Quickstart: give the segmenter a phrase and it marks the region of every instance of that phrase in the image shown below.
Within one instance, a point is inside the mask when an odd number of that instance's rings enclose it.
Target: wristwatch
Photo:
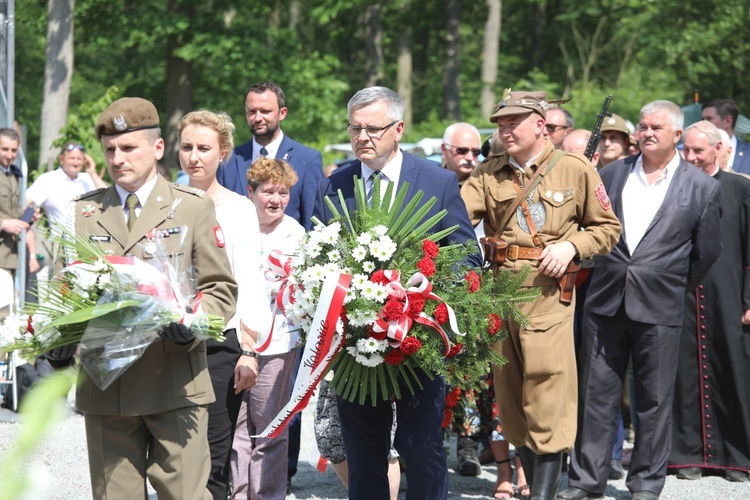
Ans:
[[[256,358],[258,357],[258,353],[254,351],[246,350],[241,350],[241,355]]]

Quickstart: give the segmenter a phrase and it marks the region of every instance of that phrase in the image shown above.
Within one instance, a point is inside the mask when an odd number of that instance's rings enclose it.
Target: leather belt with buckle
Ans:
[[[513,261],[521,259],[524,260],[538,260],[543,252],[543,248],[523,247],[516,245],[509,245],[506,259]]]

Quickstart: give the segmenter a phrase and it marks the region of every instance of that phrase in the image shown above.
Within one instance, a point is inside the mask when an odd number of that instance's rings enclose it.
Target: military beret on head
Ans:
[[[511,89],[506,89],[503,94],[503,99],[496,105],[495,112],[490,118],[491,123],[496,123],[499,117],[510,115],[525,114],[531,112],[535,112],[545,119],[548,105],[546,92],[540,91],[533,92],[529,91],[511,91]]]
[[[141,98],[130,98],[126,97],[117,100],[110,104],[100,116],[97,121],[95,132],[97,139],[101,139],[101,135],[114,135],[139,130],[159,127],[159,119],[157,111],[154,105],[150,102]]]

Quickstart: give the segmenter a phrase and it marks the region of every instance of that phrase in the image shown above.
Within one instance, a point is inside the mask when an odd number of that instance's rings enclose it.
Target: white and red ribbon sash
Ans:
[[[372,330],[379,333],[386,332],[390,344],[393,348],[400,346],[412,326],[413,321],[432,328],[437,331],[444,343],[444,356],[449,353],[451,346],[450,338],[443,328],[435,319],[423,312],[413,315],[409,310],[409,296],[420,295],[426,300],[433,300],[446,305],[451,331],[456,335],[465,336],[459,330],[455,314],[452,308],[436,294],[432,293],[433,285],[423,273],[416,273],[408,280],[406,289],[400,282],[400,276],[398,270],[388,270],[383,273],[389,281],[385,286],[391,298],[403,301],[402,315],[396,320],[386,321],[380,312]]]
[[[344,343],[343,323],[340,318],[345,298],[349,288],[352,276],[347,274],[337,273],[330,276],[324,281],[310,331],[304,348],[302,360],[290,401],[284,407],[263,432],[253,437],[265,437],[272,438],[279,435],[294,415],[304,409],[323,375]],[[337,333],[337,326],[341,323],[342,330]]]
[[[278,284],[275,298],[273,302],[272,318],[272,322],[265,339],[260,331],[256,349],[257,352],[264,352],[271,344],[275,330],[276,316],[279,311],[285,314],[286,308],[292,305],[296,302],[294,295],[295,291],[298,287],[289,283],[289,278],[292,274],[291,256],[282,261],[284,256],[281,250],[276,249],[271,251],[267,258],[267,268],[263,275],[269,283]]]

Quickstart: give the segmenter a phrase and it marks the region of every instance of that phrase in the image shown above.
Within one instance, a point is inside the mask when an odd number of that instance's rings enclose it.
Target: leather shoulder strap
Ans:
[[[535,174],[530,181],[514,200],[504,217],[495,236],[496,238],[500,238],[511,218],[521,203],[528,195],[541,181],[544,176],[548,174],[555,165],[565,154],[563,151],[557,150],[545,163],[538,168]]]

